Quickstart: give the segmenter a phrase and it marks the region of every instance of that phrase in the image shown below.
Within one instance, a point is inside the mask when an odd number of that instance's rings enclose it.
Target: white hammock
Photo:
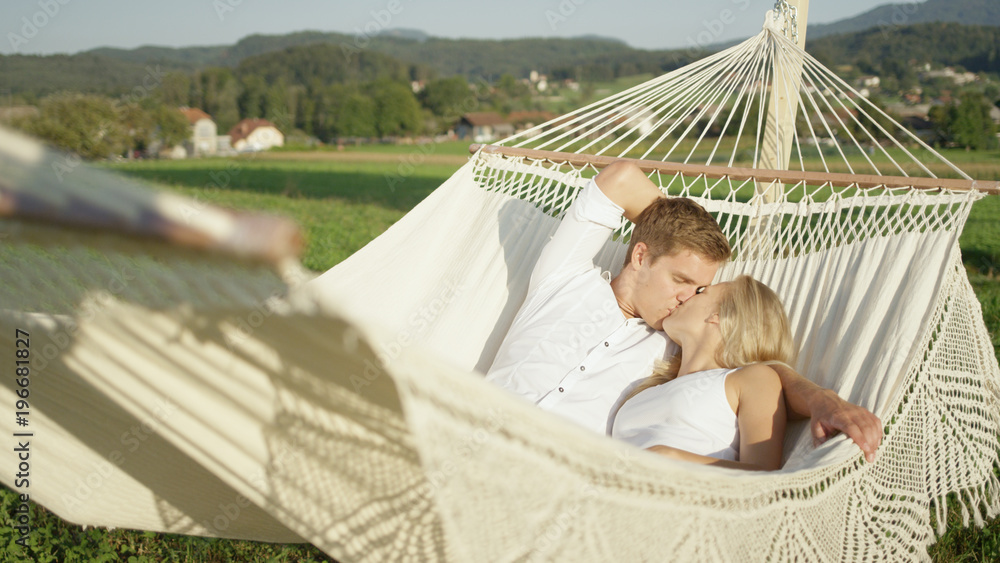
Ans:
[[[522,300],[534,259],[599,159],[536,152],[513,157],[483,150],[428,198],[367,247],[314,281],[291,260],[295,239],[282,224],[231,216],[200,203],[137,191],[125,180],[79,166],[66,173],[65,159],[0,131],[0,232],[0,331],[31,333],[30,426],[15,427],[12,413],[4,423],[10,432],[32,431],[30,498],[75,523],[274,541],[309,541],[341,561],[659,560],[817,560],[921,559],[934,539],[930,503],[939,534],[945,527],[946,496],[955,492],[966,524],[997,514],[998,367],[976,298],[968,283],[956,243],[971,205],[989,185],[935,178],[926,163],[942,159],[899,128],[770,26],[754,39],[503,143],[526,149],[686,161],[686,165],[645,163],[666,190],[695,198],[719,219],[736,252],[718,279],[746,272],[775,288],[787,305],[801,351],[799,371],[881,416],[888,431],[874,465],[842,436],[814,450],[802,426],[789,432],[783,470],[754,474],[674,462],[588,432],[485,383],[481,378]],[[67,221],[118,226],[214,252],[62,226]],[[614,274],[625,253],[620,237],[609,242],[596,261]],[[791,106],[771,105],[770,83],[785,85]],[[8,377],[0,388],[0,404],[13,405],[18,386]],[[5,446],[1,466],[17,467],[17,455]],[[267,247],[245,242],[246,232],[258,233]],[[713,128],[738,132],[738,138],[708,135]],[[751,169],[783,168],[792,161],[799,173]],[[803,172],[818,160],[820,176]],[[12,470],[2,480],[14,489]]]

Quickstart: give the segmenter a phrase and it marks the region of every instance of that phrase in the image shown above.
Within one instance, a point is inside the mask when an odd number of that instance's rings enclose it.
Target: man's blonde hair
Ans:
[[[653,260],[665,255],[671,255],[682,250],[688,250],[712,262],[719,263],[727,261],[731,255],[729,241],[722,232],[714,218],[698,204],[688,198],[675,197],[671,198],[659,198],[644,209],[636,219],[624,265],[629,264],[633,250],[638,242],[644,242]]]
[[[725,368],[738,368],[757,363],[790,365],[795,362],[797,353],[791,333],[789,320],[780,299],[774,291],[764,284],[744,274],[736,278],[727,286],[719,304],[719,327],[723,342],[715,354],[716,363]],[[668,362],[658,361],[653,373],[628,395],[629,399],[644,390],[676,378],[679,371],[682,355],[681,350]]]

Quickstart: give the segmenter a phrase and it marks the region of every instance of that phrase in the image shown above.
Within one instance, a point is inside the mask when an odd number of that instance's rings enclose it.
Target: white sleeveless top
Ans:
[[[644,390],[624,403],[616,414],[612,429],[612,436],[644,449],[657,445],[671,446],[697,454],[723,459],[738,461],[739,435],[737,418],[726,397],[725,382],[727,375],[736,369],[720,368],[687,374],[665,383]]]

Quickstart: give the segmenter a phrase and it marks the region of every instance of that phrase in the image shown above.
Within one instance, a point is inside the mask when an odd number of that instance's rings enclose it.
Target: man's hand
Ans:
[[[864,452],[868,462],[874,462],[875,454],[883,435],[882,424],[879,418],[864,408],[845,401],[832,391],[823,389],[823,392],[813,394],[809,400],[809,410],[811,414],[810,425],[814,446],[821,444],[839,431],[848,435]]]

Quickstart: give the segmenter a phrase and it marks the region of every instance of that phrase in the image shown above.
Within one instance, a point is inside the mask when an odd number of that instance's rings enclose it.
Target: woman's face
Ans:
[[[708,286],[678,306],[668,318],[663,322],[663,330],[676,342],[682,334],[700,335],[701,331],[714,324],[717,326],[719,309],[730,282]]]

